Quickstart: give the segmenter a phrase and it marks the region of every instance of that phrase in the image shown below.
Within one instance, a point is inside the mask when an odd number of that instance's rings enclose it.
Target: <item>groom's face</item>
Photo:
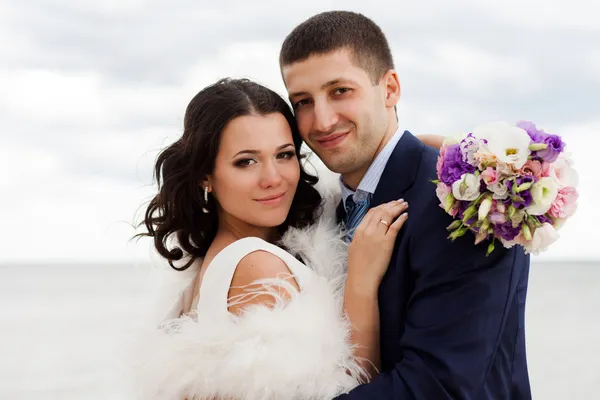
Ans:
[[[383,140],[387,126],[387,111],[385,103],[385,85],[374,84],[368,73],[353,61],[348,50],[339,50],[323,55],[314,55],[303,61],[297,62],[283,67],[283,76],[297,120],[300,133],[306,143],[321,159],[328,168],[335,172],[348,175],[364,173],[374,158]]]

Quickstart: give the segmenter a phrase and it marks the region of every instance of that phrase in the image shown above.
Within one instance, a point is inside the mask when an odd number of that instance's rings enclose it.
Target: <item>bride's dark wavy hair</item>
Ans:
[[[213,196],[205,203],[201,184],[213,170],[223,131],[227,124],[237,117],[255,114],[262,115],[281,113],[289,123],[299,163],[301,159],[300,150],[302,142],[293,113],[283,98],[273,91],[250,80],[225,78],[201,90],[191,101],[185,111],[183,136],[159,154],[154,169],[154,178],[158,185],[158,192],[150,202],[140,226],[144,225],[148,231],[135,236],[153,236],[155,249],[175,270],[186,270],[197,258],[205,255],[215,236],[218,228],[217,211]],[[315,176],[308,174],[300,162],[300,180],[287,218],[278,229],[282,235],[288,227],[302,228],[312,224],[318,216],[322,198],[314,186],[319,179]],[[176,236],[177,243],[171,249],[167,248],[168,241],[173,239],[172,235]],[[175,266],[173,262],[189,258],[183,266]],[[209,209],[208,213],[203,213],[202,208]]]

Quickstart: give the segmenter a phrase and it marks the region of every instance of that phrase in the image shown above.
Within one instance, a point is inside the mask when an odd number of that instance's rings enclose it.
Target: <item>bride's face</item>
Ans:
[[[212,192],[218,204],[222,219],[228,220],[235,219],[257,227],[275,227],[281,225],[287,217],[296,191],[300,176],[300,168],[292,138],[292,133],[286,118],[280,112],[266,115],[251,115],[234,118],[223,130],[213,172],[209,182]]]

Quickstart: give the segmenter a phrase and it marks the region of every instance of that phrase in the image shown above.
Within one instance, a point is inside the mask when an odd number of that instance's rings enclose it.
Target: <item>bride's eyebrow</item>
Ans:
[[[260,150],[248,149],[246,150],[244,150],[240,151],[233,156],[236,157],[241,154],[249,154],[253,155],[260,154]],[[279,151],[284,149],[288,147],[292,147],[295,146],[291,143],[287,143],[278,147],[277,147],[276,151]]]

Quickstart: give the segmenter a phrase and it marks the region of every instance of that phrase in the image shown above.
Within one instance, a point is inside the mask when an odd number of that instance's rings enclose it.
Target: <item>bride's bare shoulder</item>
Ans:
[[[231,313],[239,314],[246,306],[259,304],[266,305],[271,307],[275,305],[276,299],[274,295],[265,291],[259,291],[264,284],[259,281],[268,280],[284,280],[291,285],[295,290],[300,291],[298,284],[293,277],[292,273],[286,263],[278,256],[270,252],[262,250],[257,250],[243,257],[236,267],[228,294],[228,299],[243,299],[243,301],[233,301],[228,308]],[[277,295],[286,298],[290,298],[290,293],[285,290],[283,286],[275,288]]]

